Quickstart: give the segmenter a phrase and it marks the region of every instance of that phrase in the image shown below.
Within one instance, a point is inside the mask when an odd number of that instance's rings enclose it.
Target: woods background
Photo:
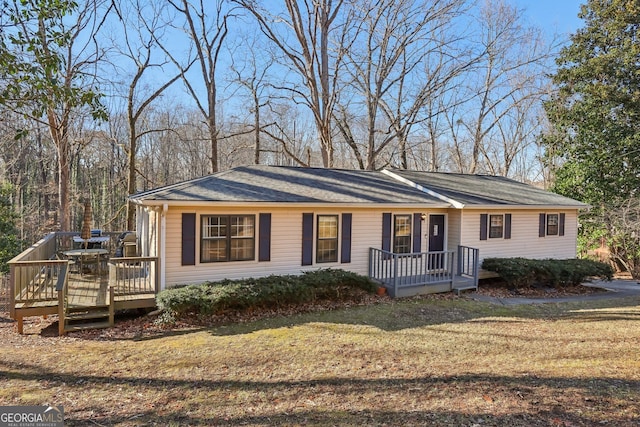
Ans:
[[[0,133],[0,226],[5,230],[0,247],[22,247],[53,230],[79,230],[84,198],[91,198],[95,227],[107,230],[134,229],[134,211],[125,203],[129,194],[246,164],[375,169],[386,167],[501,175],[559,191],[596,206],[597,220],[588,235],[589,244],[612,231],[605,226],[604,207],[619,195],[628,203],[639,175],[632,155],[638,134],[630,119],[637,111],[637,104],[606,103],[630,85],[627,98],[635,102],[639,92],[635,81],[614,82],[622,76],[637,75],[638,2],[634,0],[589,0],[579,15],[587,25],[564,41],[530,25],[524,13],[506,0],[281,0],[192,0],[7,0],[0,15]],[[591,111],[604,106],[598,124],[576,108],[588,100]],[[591,63],[613,48],[619,48],[603,69]],[[607,179],[622,170],[625,184]],[[616,150],[611,162],[601,163],[614,145]]]

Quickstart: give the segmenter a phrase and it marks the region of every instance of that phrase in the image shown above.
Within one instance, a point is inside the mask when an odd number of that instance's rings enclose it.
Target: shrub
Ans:
[[[589,259],[569,259],[561,260],[551,259],[537,260],[521,258],[485,258],[481,268],[498,273],[511,287],[529,287],[535,284],[542,284],[555,287],[559,287],[579,284],[591,277],[597,277],[608,280],[612,279],[613,271],[610,265]]]
[[[274,275],[266,277],[237,280],[230,280],[178,287],[163,291],[157,295],[157,306],[168,313],[170,317],[176,318],[190,314],[217,314],[229,311],[244,311],[258,308],[277,307],[310,302],[318,300],[338,300],[353,294],[356,289],[372,292],[376,291],[377,285],[367,277],[342,270],[324,269],[296,275]]]

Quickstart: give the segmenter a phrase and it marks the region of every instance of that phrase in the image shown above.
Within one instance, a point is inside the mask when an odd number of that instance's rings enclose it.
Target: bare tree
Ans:
[[[235,60],[232,53],[230,55],[232,62],[230,69],[234,76],[233,82],[237,84],[247,92],[251,106],[248,110],[252,117],[252,125],[248,126],[248,130],[242,131],[242,133],[252,133],[254,137],[253,143],[254,149],[253,164],[260,164],[261,154],[263,149],[261,136],[263,132],[262,109],[270,103],[270,96],[268,92],[271,86],[269,82],[270,77],[269,75],[270,69],[273,64],[273,57],[269,54],[265,59],[254,47],[255,38],[243,40],[246,51],[245,57],[243,61],[239,61]]]
[[[160,49],[158,43],[163,40],[167,27],[161,20],[164,11],[157,9],[159,3],[145,0],[130,1],[114,0],[112,4],[119,19],[120,27],[116,29],[118,36],[113,41],[119,58],[116,62],[120,68],[123,62],[131,64],[134,71],[126,83],[126,107],[128,134],[128,180],[127,188],[129,196],[137,192],[137,175],[136,160],[138,140],[144,135],[164,130],[152,125],[140,130],[141,120],[146,110],[156,100],[188,70],[193,61],[176,69]],[[127,230],[134,230],[135,210],[133,205],[127,204]],[[172,73],[168,75],[167,68],[172,68]],[[153,79],[146,77],[153,74]]]
[[[442,95],[446,83],[462,72],[472,62],[456,49],[457,38],[453,30],[454,20],[463,10],[465,0],[414,1],[410,0],[386,0],[358,9],[356,20],[361,23],[357,41],[352,49],[347,52],[348,60],[345,66],[352,78],[345,84],[352,89],[346,93],[356,93],[356,104],[361,103],[366,107],[364,144],[357,144],[354,139],[355,132],[350,128],[349,115],[354,115],[342,107],[339,111],[338,125],[344,139],[353,150],[357,160],[365,169],[376,169],[378,159],[382,153],[399,152],[401,167],[407,168],[407,146],[412,127],[417,123],[426,120],[423,108],[431,99]],[[397,145],[392,150],[388,150],[394,141]]]
[[[481,158],[487,159],[486,153],[489,137],[501,138],[500,132],[494,133],[499,124],[510,119],[510,115],[520,104],[532,98],[540,102],[544,92],[541,81],[544,79],[545,67],[552,54],[552,46],[544,43],[539,29],[522,27],[521,15],[517,9],[501,1],[497,2],[487,2],[481,10],[478,23],[480,30],[480,44],[482,59],[476,70],[479,80],[469,89],[477,95],[464,116],[459,118],[467,130],[472,144],[470,162],[467,173],[477,173],[481,167]],[[486,164],[484,170],[496,172],[499,168]],[[470,77],[468,81],[473,82]]]
[[[285,83],[280,89],[290,92],[295,101],[307,106],[313,115],[320,145],[323,164],[326,167],[333,167],[334,155],[332,128],[333,115],[337,94],[337,82],[344,54],[348,49],[350,32],[348,12],[344,12],[345,0],[325,0],[311,1],[283,0],[287,10],[279,15],[271,13],[252,0],[233,0],[249,11],[256,19],[262,31],[283,55],[283,64],[297,75],[301,85],[294,82]]]
[[[200,96],[200,92],[192,81],[186,75],[187,70],[175,51],[169,48],[165,42],[160,44],[169,58],[183,71],[182,78],[188,92],[195,102],[207,125],[210,144],[210,156],[211,172],[217,172],[219,168],[218,161],[218,144],[220,137],[220,128],[217,121],[218,105],[218,85],[217,85],[219,58],[229,31],[228,22],[233,15],[233,8],[229,8],[226,0],[216,0],[211,11],[210,3],[203,0],[198,0],[191,2],[187,0],[169,0],[168,2],[184,19],[184,25],[182,29],[189,39],[190,46],[193,50],[194,59],[198,63],[205,91],[204,99]],[[192,63],[189,59],[186,63]]]

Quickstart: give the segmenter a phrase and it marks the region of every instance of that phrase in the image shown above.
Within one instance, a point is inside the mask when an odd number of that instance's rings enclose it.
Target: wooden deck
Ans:
[[[91,319],[103,317],[105,321],[99,324],[95,322],[86,325],[94,327],[105,327],[113,325],[113,314],[119,310],[155,307],[155,286],[149,281],[137,280],[135,292],[131,291],[130,286],[122,286],[128,282],[120,281],[120,287],[109,275],[104,269],[100,274],[91,274],[75,272],[66,273],[66,284],[63,298],[57,288],[57,281],[47,281],[37,288],[24,292],[16,298],[15,309],[15,317],[18,322],[18,331],[22,333],[22,318],[37,315],[60,315],[60,333],[80,328],[78,324],[71,326],[71,321],[82,320],[80,314],[86,317],[86,312],[92,311]],[[61,311],[61,302],[64,307]]]
[[[71,330],[99,327],[108,327],[113,325],[115,312],[119,310],[154,307],[156,303],[155,298],[159,288],[157,266],[159,260],[155,257],[127,257],[109,258],[108,252],[92,263],[78,263],[71,259],[61,259],[58,255],[61,251],[59,236],[53,233],[8,263],[11,269],[10,282],[10,313],[12,318],[17,320],[18,332],[22,333],[24,317],[57,314],[59,318],[59,330],[61,334]]]

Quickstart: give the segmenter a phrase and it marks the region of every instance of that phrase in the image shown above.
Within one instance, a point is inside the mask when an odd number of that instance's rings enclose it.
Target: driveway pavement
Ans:
[[[633,280],[629,280],[618,279],[609,281],[597,280],[583,284],[586,286],[599,287],[607,290],[607,292],[585,295],[581,295],[565,297],[545,298],[502,298],[494,297],[473,293],[468,295],[474,300],[505,305],[533,304],[554,303],[582,301],[601,300],[605,299],[631,297],[640,296],[640,282]]]

